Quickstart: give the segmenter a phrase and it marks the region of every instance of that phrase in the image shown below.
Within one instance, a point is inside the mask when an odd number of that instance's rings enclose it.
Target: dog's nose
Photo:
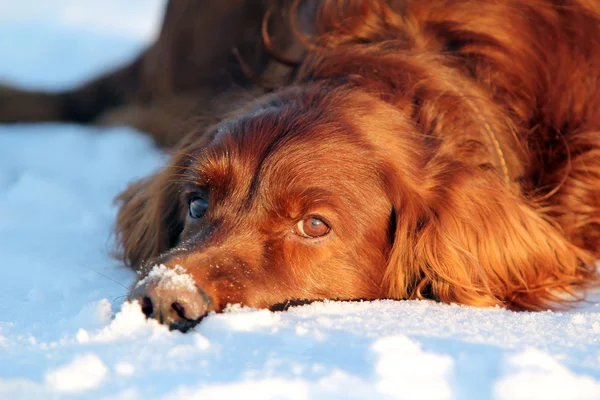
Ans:
[[[143,312],[147,318],[154,318],[163,324],[168,325],[171,330],[187,331],[199,323],[209,310],[210,300],[200,289],[173,285],[161,281],[138,284],[130,295],[130,300],[138,300]]]

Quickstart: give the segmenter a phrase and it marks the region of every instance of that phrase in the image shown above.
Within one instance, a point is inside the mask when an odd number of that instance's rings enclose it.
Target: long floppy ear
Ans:
[[[183,227],[180,215],[179,196],[172,183],[173,179],[172,167],[167,167],[161,171],[149,177],[131,183],[126,190],[116,198],[116,203],[120,206],[115,229],[116,236],[120,251],[118,255],[127,265],[136,270],[145,262],[173,247],[176,243]]]
[[[413,211],[404,218],[402,201],[396,201],[396,231],[386,276],[388,296],[399,299],[432,298],[443,302],[482,306],[498,305],[518,310],[536,310],[554,308],[569,295],[573,301],[573,289],[588,287],[598,279],[593,265],[595,258],[592,254],[570,243],[556,226],[531,204],[511,193],[494,172],[447,164],[445,168],[439,165],[426,194],[426,205],[417,216]]]
[[[182,173],[194,159],[194,153],[205,148],[208,143],[213,137],[210,128],[201,127],[197,130],[193,130],[181,140],[177,148],[173,150],[171,158],[165,167],[153,175],[130,184],[128,188],[115,199],[119,207],[115,230],[116,237],[119,249],[118,257],[134,269],[138,269],[146,262],[175,246],[183,229],[184,220],[179,190],[177,183],[180,182]]]

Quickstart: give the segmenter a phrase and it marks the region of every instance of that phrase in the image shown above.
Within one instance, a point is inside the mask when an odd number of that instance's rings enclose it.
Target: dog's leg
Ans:
[[[58,95],[49,93],[24,91],[8,86],[0,85],[0,123],[26,122],[45,121],[58,121],[62,119],[62,111]]]
[[[0,86],[0,123],[51,121],[67,121],[83,123],[93,122],[100,114],[107,110],[124,104],[134,95],[138,88],[141,63],[141,57],[125,67],[102,76],[78,88],[69,91],[56,93],[25,91],[5,86]]]
[[[261,75],[266,69],[268,60],[260,39],[261,20],[266,10],[265,1],[243,0],[228,1],[212,0],[201,1],[191,0],[176,0],[168,3],[160,35],[156,42],[129,65],[99,77],[73,90],[59,93],[31,92],[0,86],[0,123],[51,121],[86,123],[125,123],[147,131],[152,135],[167,135],[163,126],[179,122],[195,110],[216,107],[212,105],[217,95],[231,91],[237,92],[254,90],[253,82],[246,76],[234,54],[234,48],[256,75]],[[163,137],[156,137],[159,143],[174,142]]]

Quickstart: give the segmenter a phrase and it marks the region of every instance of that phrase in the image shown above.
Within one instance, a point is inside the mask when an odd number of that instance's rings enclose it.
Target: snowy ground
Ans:
[[[164,159],[144,135],[125,128],[101,130],[70,125],[45,125],[0,126],[0,362],[0,399],[96,398],[101,399],[268,399],[348,398],[507,399],[600,399],[600,305],[594,302],[569,313],[515,313],[499,309],[478,309],[421,302],[324,303],[301,307],[282,313],[243,309],[209,317],[192,332],[184,335],[145,320],[137,307],[121,303],[135,275],[110,258],[110,229],[116,213],[110,201],[132,179],[159,167]],[[0,79],[28,87],[56,89],[71,86],[107,67],[132,57],[156,32],[162,0],[22,0],[15,2],[4,1],[0,5]]]

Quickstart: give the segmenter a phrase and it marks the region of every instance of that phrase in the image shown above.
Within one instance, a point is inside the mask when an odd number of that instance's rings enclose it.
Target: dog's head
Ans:
[[[149,267],[162,263],[168,268],[182,267],[193,279],[207,301],[206,309],[221,310],[229,303],[239,303],[253,307],[269,307],[289,301],[331,299],[371,299],[389,297],[384,282],[397,217],[394,204],[401,200],[409,204],[423,204],[413,199],[421,182],[418,171],[425,162],[417,152],[416,134],[397,137],[394,132],[415,132],[410,122],[392,107],[363,93],[350,90],[313,86],[291,89],[264,100],[242,115],[225,122],[203,137],[191,137],[173,158],[171,165],[157,175],[131,187],[121,198],[125,202],[119,217],[126,258],[146,273]],[[392,195],[401,180],[407,198]],[[404,218],[412,210],[404,209]]]
[[[590,255],[568,243],[556,228],[508,186],[484,131],[490,128],[501,134],[507,130],[493,121],[493,106],[477,106],[477,98],[451,92],[453,86],[432,78],[421,85],[418,101],[395,86],[395,97],[387,96],[380,84],[388,83],[377,70],[376,86],[318,82],[295,85],[258,102],[208,133],[188,136],[163,172],[132,185],[120,198],[122,205],[116,227],[126,262],[142,272],[142,280],[135,285],[130,297],[140,299],[144,313],[185,331],[211,310],[220,311],[231,302],[253,307],[274,307],[288,302],[327,299],[425,298],[481,306],[502,305],[517,309],[547,308],[556,298],[555,293],[585,281]],[[163,264],[167,271],[184,272],[191,277],[183,286],[152,274],[151,266]]]

